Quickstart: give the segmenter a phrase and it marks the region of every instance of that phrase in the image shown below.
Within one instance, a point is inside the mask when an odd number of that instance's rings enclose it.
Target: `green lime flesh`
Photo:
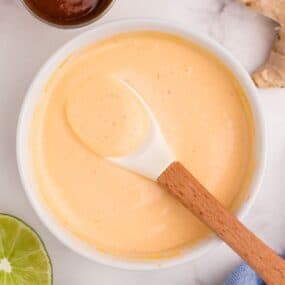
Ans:
[[[44,245],[37,233],[30,227],[20,220],[10,215],[0,214],[0,285],[52,285],[52,268],[50,260]]]

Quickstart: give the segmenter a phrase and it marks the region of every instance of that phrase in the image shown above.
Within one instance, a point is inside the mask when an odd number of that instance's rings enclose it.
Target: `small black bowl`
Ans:
[[[76,17],[56,17],[50,15],[39,9],[36,5],[34,0],[20,0],[25,8],[34,16],[41,21],[52,26],[59,28],[67,29],[74,28],[79,28],[90,24],[94,22],[99,19],[107,13],[115,2],[115,0],[98,0],[97,6],[90,12],[85,15],[83,15]]]

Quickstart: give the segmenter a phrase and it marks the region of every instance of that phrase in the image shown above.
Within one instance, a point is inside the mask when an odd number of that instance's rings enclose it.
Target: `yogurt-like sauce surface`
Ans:
[[[246,195],[254,168],[255,160],[255,133],[252,115],[242,88],[228,69],[214,56],[202,48],[182,38],[157,32],[136,32],[117,35],[97,43],[72,56],[58,68],[49,80],[36,108],[32,122],[30,147],[32,159],[32,174],[44,203],[54,217],[64,228],[83,241],[96,248],[116,255],[138,258],[161,257],[193,244],[209,235],[208,229],[177,201],[154,182],[114,165],[102,156],[114,156],[127,154],[137,148],[145,138],[149,125],[144,109],[138,101],[116,78],[125,80],[139,92],[154,114],[170,147],[178,158],[209,190],[225,206],[234,210],[238,208]]]
[[[113,76],[106,76],[94,75],[94,77],[87,79],[93,82],[85,85],[85,81],[79,83],[68,98],[66,104],[66,119],[75,136],[98,155],[105,157],[112,157],[128,155],[136,150],[145,140],[148,134],[150,122],[146,111],[143,105],[132,91],[126,85],[122,80]]]

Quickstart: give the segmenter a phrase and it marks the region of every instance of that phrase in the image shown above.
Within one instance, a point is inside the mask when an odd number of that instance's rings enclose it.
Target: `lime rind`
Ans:
[[[34,229],[18,218],[7,214],[0,214],[0,264],[8,261],[8,266],[5,270],[0,266],[0,284],[7,285],[51,285],[53,282],[52,265],[48,254],[44,244],[39,236]],[[9,271],[11,267],[11,273]]]

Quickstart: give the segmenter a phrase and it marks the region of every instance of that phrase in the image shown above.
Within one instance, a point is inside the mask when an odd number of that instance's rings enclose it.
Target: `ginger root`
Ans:
[[[271,87],[285,87],[285,0],[241,0],[245,5],[257,11],[265,16],[270,18],[277,22],[280,26],[276,30],[276,39],[274,43],[269,57],[264,65],[263,65],[254,72],[252,76],[257,86],[266,88]]]

